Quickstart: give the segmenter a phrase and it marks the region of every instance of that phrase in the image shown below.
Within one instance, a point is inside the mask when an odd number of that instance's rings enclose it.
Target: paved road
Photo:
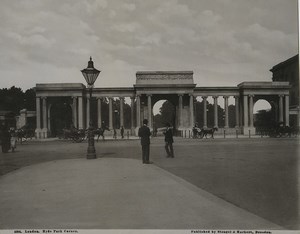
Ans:
[[[165,157],[162,138],[153,138],[151,148],[151,160],[158,166],[210,193],[268,220],[288,229],[299,229],[299,206],[298,201],[299,195],[298,190],[299,162],[298,158],[300,146],[298,139],[273,139],[267,138],[259,139],[210,139],[204,140],[175,138],[175,159],[170,159]],[[2,175],[15,169],[29,165],[53,160],[85,157],[87,143],[74,143],[58,141],[48,141],[46,142],[28,142],[18,148],[16,153],[0,154],[0,171]],[[114,158],[132,158],[139,159],[141,151],[139,141],[109,141],[96,143],[97,157]]]

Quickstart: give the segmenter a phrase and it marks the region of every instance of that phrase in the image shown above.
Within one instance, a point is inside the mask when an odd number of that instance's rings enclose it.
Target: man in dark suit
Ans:
[[[167,128],[165,132],[164,131],[165,139],[165,149],[167,153],[167,157],[175,158],[174,157],[173,144],[174,140],[173,139],[173,134],[172,129],[169,122],[168,124],[167,122],[166,126]]]
[[[151,133],[149,128],[147,125],[149,120],[145,119],[143,121],[143,126],[139,128],[138,135],[141,139],[142,151],[142,156],[143,164],[150,164],[151,162],[149,161],[150,147],[150,137]]]

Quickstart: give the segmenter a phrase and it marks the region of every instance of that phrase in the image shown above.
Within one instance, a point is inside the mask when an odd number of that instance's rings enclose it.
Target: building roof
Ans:
[[[287,65],[294,63],[298,61],[298,54],[294,56],[276,65],[272,67],[273,68],[269,70],[272,72],[273,72]]]

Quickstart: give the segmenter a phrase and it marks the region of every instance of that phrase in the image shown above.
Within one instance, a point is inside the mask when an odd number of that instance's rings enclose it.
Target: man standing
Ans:
[[[122,125],[120,130],[121,138],[124,139],[124,127]]]
[[[167,157],[169,157],[174,158],[173,143],[174,142],[173,139],[173,134],[172,129],[169,123],[166,124],[167,128],[165,132],[164,131],[165,139],[165,149],[167,153]]]
[[[151,162],[149,161],[150,147],[150,137],[151,133],[149,128],[147,125],[149,120],[145,119],[143,121],[143,126],[139,128],[138,135],[141,139],[142,151],[142,156],[143,164],[150,164]]]

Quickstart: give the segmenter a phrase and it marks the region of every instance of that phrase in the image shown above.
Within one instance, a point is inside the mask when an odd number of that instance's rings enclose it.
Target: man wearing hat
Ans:
[[[166,126],[167,127],[165,133],[164,131],[165,139],[165,149],[167,153],[167,157],[169,157],[174,158],[173,143],[174,142],[173,139],[173,134],[172,129],[170,123],[167,123]]]
[[[149,120],[145,119],[143,121],[143,126],[139,128],[138,135],[141,139],[142,151],[142,156],[143,164],[150,164],[151,162],[149,161],[150,145],[150,137],[151,133],[149,128],[147,125]]]

